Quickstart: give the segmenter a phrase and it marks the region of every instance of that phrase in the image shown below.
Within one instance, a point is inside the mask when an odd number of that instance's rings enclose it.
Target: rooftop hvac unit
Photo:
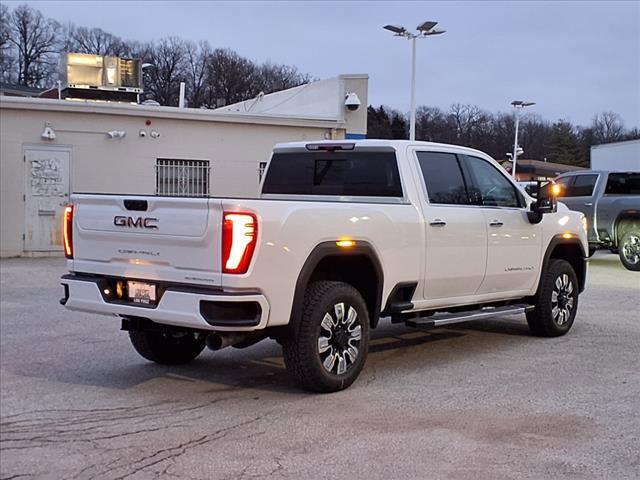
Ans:
[[[62,87],[66,93],[65,97],[109,100],[113,99],[119,101],[136,97],[143,92],[141,59],[122,58],[113,56],[106,56],[78,53],[67,53],[61,57],[61,77]],[[109,93],[118,94],[114,96]]]

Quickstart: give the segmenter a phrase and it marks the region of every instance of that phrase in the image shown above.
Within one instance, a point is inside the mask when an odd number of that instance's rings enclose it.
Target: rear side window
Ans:
[[[640,195],[640,173],[611,173],[608,177],[607,186],[606,184],[605,194],[618,195]]]
[[[467,192],[462,170],[456,154],[436,152],[417,152],[417,156],[426,186],[428,198],[430,203],[439,204],[469,204]]]
[[[395,152],[377,152],[339,151],[337,152],[311,152],[275,153],[268,168],[262,192],[266,194],[293,194],[316,195],[391,197],[402,197],[403,195]]]

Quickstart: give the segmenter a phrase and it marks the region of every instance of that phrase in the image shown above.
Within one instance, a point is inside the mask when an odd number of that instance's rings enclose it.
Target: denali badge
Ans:
[[[153,229],[158,229],[158,227],[155,223],[159,222],[157,218],[149,217],[137,217],[119,216],[115,216],[113,222],[115,226],[126,227],[140,228]]]

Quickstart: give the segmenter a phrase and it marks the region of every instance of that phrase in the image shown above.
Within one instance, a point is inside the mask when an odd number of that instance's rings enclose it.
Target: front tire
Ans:
[[[535,300],[535,310],[526,313],[527,322],[533,334],[546,337],[556,337],[566,334],[572,326],[577,312],[579,287],[576,274],[569,262],[559,259],[551,259],[541,278],[539,290]]]
[[[297,385],[307,390],[323,393],[335,392],[349,387],[359,375],[365,363],[368,351],[369,335],[369,317],[367,307],[360,293],[349,284],[333,281],[318,281],[310,284],[306,290],[302,315],[292,326],[293,330],[283,342],[283,354],[287,369]]]
[[[640,271],[640,231],[636,231],[632,230],[625,233],[622,237],[618,245],[618,251],[620,260],[625,268],[632,271]]]
[[[193,360],[201,353],[205,346],[205,340],[204,335],[192,332],[152,331],[129,331],[130,340],[135,350],[144,358],[159,364],[170,365],[184,364]]]

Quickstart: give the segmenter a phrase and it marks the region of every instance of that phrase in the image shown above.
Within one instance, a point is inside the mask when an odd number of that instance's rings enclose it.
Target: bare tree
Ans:
[[[205,41],[197,43],[191,42],[187,42],[185,46],[187,78],[187,90],[186,94],[188,106],[194,108],[199,108],[205,106],[207,86],[207,65],[212,51],[210,45]]]
[[[186,51],[185,42],[177,37],[169,37],[160,40],[156,45],[141,46],[141,58],[152,66],[144,70],[144,80],[145,88],[148,92],[147,97],[155,100],[162,105],[171,106],[177,106],[179,98],[179,83],[186,80]]]
[[[59,24],[53,20],[47,19],[40,12],[25,5],[20,5],[10,15],[10,30],[9,41],[15,48],[17,52],[17,62],[18,66],[17,79],[18,83],[29,86],[41,87],[51,84],[57,68],[57,51]]]
[[[450,116],[456,129],[456,134],[458,142],[464,145],[473,145],[478,137],[484,133],[487,133],[490,127],[491,116],[486,112],[482,111],[479,107],[473,105],[453,104],[450,109]]]
[[[256,90],[266,93],[270,93],[295,87],[304,84],[308,83],[313,80],[310,75],[301,73],[296,67],[282,64],[267,62],[258,67],[256,78]]]
[[[65,36],[65,50],[72,52],[93,54],[100,55],[125,56],[127,48],[125,42],[120,38],[99,28],[76,27],[70,24],[66,29]]]
[[[595,144],[609,143],[621,140],[624,135],[624,124],[621,117],[617,113],[611,112],[603,112],[594,117],[591,128],[593,136],[593,140]]]
[[[257,75],[257,69],[254,63],[229,49],[217,49],[212,52],[207,63],[207,81],[208,85],[206,102],[209,107],[232,104],[252,98],[260,92],[256,86],[255,76]]]
[[[11,82],[15,81],[14,69],[15,61],[15,57],[13,47],[10,41],[10,37],[11,33],[10,28],[10,13],[8,7],[4,4],[0,4],[0,81],[7,82]]]

